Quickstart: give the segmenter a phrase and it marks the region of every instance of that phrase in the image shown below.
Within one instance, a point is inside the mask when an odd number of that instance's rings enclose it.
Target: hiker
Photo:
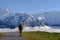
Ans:
[[[20,38],[22,35],[22,29],[23,27],[20,23],[19,28]]]

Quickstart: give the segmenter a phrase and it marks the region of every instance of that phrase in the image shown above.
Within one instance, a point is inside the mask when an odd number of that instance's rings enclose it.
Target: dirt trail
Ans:
[[[3,40],[24,40],[24,38],[19,36],[19,33],[17,32],[6,32],[8,33],[4,33],[4,35],[2,39]]]

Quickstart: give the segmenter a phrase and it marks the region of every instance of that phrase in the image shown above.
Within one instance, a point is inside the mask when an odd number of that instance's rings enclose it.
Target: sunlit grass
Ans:
[[[0,39],[2,39],[4,34],[5,33],[0,32]]]
[[[60,33],[54,33],[42,32],[37,31],[35,32],[23,32],[23,35],[26,40],[60,40]]]

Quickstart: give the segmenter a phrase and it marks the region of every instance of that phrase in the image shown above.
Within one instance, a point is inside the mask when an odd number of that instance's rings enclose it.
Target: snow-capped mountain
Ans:
[[[13,28],[18,27],[19,24],[22,24],[26,26],[32,27],[39,26],[39,28],[42,24],[42,26],[46,25],[51,26],[60,26],[60,12],[55,11],[49,12],[40,13],[36,14],[33,16],[31,14],[27,13],[14,13],[10,11],[12,10],[8,9],[4,8],[6,9],[1,9],[0,7],[0,28]]]
[[[42,19],[42,17],[36,18],[34,16],[30,16],[29,20],[26,22],[25,23],[26,26],[32,27],[39,26],[40,27]]]
[[[44,17],[45,18],[41,21],[46,25],[51,26],[60,26],[60,11],[52,11],[48,12],[40,13],[33,15],[39,19],[41,19],[39,16],[39,15]]]
[[[10,9],[0,9],[0,28],[13,28],[17,27],[21,22],[22,24],[31,16],[29,14],[25,13],[13,13],[10,11],[8,10]]]
[[[46,25],[55,26],[60,26],[60,12],[54,11],[50,12],[47,12],[43,14],[45,18],[44,21]]]

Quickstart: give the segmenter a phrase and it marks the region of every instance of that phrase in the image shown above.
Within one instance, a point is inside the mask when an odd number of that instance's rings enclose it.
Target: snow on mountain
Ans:
[[[44,16],[40,16],[36,18],[39,20],[44,20],[46,18]]]
[[[60,26],[60,11],[50,11],[51,12],[37,13],[37,14],[34,14],[34,17],[39,19],[39,20],[41,20],[41,18],[43,18],[42,22],[44,22],[44,24],[49,26]],[[41,17],[42,16],[42,17]],[[44,17],[44,18],[43,17]]]
[[[44,12],[45,13],[35,14],[35,16],[32,15],[30,13],[13,13],[13,12],[12,13],[10,9],[4,8],[4,9],[0,8],[0,28],[6,28],[3,30],[4,33],[6,31],[6,32],[11,31],[11,29],[8,29],[8,28],[12,28],[13,31],[17,31],[19,29],[17,28],[19,24],[21,24],[22,23],[23,25],[26,25],[24,26],[24,31],[27,31],[28,30],[28,31],[31,31],[34,30],[34,31],[49,31],[49,32],[60,32],[59,30],[60,30],[60,29],[58,30],[57,29],[51,29],[52,24],[53,26],[60,26],[60,12],[52,11],[52,12]],[[15,30],[13,30],[13,27]],[[25,26],[27,26],[26,28]],[[1,31],[2,29],[0,29]],[[46,25],[48,25],[46,26]],[[9,30],[7,31],[7,30]],[[36,17],[35,16],[36,16]],[[7,29],[7,30],[6,29]],[[5,30],[5,31],[4,30]],[[55,31],[56,30],[56,31]]]
[[[60,12],[56,11],[51,11],[53,12],[47,12],[43,13],[43,16],[46,18],[43,20],[46,25],[55,26],[60,26]]]
[[[0,9],[0,28],[13,28],[17,27],[21,22],[22,24],[31,16],[29,14],[25,13],[13,13],[8,9]]]
[[[25,24],[30,27],[40,26],[40,22],[38,21],[41,21],[36,18],[32,16],[30,16],[30,17],[26,23]]]
[[[8,10],[6,9],[0,9],[0,20],[4,20],[6,17],[11,16],[11,12],[10,12],[8,8]],[[13,14],[12,13],[12,15],[13,15]]]
[[[38,14],[35,14],[37,17],[34,16],[29,13],[15,13],[11,12],[11,10],[6,8],[4,9],[0,8],[0,28],[13,28],[18,27],[18,25],[22,23],[23,25],[31,27],[40,26],[48,25],[49,26],[54,25],[58,25],[56,26],[60,25],[60,12],[53,11],[51,12],[46,12]],[[58,16],[57,17],[57,15],[58,15]]]

